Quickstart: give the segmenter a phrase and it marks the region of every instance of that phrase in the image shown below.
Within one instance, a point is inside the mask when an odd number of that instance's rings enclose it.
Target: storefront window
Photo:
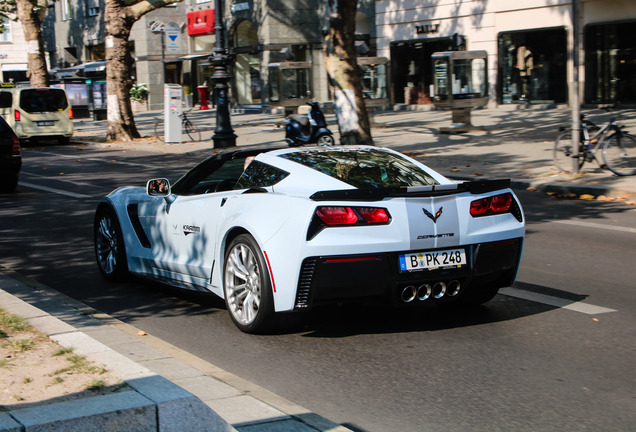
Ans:
[[[309,95],[309,69],[281,69],[281,87],[286,100],[292,99],[307,98]]]
[[[400,42],[391,44],[391,73],[393,89],[393,98],[395,103],[416,104],[426,104],[431,103],[430,87],[434,84],[433,67],[431,56],[436,52],[465,50],[465,45],[456,45],[451,38],[435,38],[436,39]]]
[[[585,32],[586,69],[585,78],[586,87],[585,98],[587,103],[636,103],[636,34],[633,30],[634,22],[600,25],[590,25],[586,27]]]
[[[261,104],[261,91],[260,58],[257,52],[258,47],[258,38],[255,26],[250,21],[244,20],[237,24],[233,33],[233,42],[236,55],[234,65],[234,80],[233,84],[234,98],[239,105]]]
[[[567,56],[566,33],[565,29],[550,29],[515,32],[500,33],[498,38],[499,50],[499,70],[498,87],[499,103],[509,104],[518,102],[541,103],[567,103]]]
[[[363,94],[364,98],[373,100],[380,99],[384,99],[388,98],[386,83],[387,83],[386,66],[385,64],[369,64],[365,65],[361,65]]]

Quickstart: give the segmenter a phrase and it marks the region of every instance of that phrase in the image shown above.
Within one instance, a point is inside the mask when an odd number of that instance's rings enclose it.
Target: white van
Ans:
[[[6,88],[0,89],[0,114],[13,129],[21,141],[40,139],[56,139],[62,144],[68,143],[70,138],[73,134],[72,109],[66,93],[63,89],[55,88],[26,88]]]

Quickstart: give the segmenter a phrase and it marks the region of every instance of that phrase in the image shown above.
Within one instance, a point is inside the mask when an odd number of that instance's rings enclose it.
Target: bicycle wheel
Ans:
[[[184,119],[183,124],[186,133],[192,141],[201,141],[201,134],[199,130],[188,119]]]
[[[154,128],[154,136],[163,141],[164,140],[164,136],[163,121],[159,120],[155,123]]]
[[[554,147],[553,154],[553,159],[557,168],[562,171],[568,173],[572,172],[572,162],[573,152],[571,131],[566,131],[557,137]],[[581,168],[585,160],[581,146],[580,145],[578,157],[579,168]]]
[[[608,169],[620,176],[636,175],[636,138],[628,134],[621,133],[613,135],[607,139],[603,147],[603,159]]]

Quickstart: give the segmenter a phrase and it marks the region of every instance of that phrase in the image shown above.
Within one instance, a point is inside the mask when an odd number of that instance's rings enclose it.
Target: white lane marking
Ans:
[[[587,222],[575,220],[562,220],[560,221],[552,221],[555,223],[565,224],[567,225],[580,226],[599,229],[603,229],[624,232],[632,233],[636,233],[636,228],[616,226]]]
[[[62,190],[60,189],[52,188],[44,186],[37,185],[27,182],[19,181],[19,185],[35,189],[41,190],[58,194],[72,197],[77,198],[93,198],[88,195],[79,194]]]
[[[502,294],[510,296],[553,306],[591,315],[595,315],[605,313],[616,312],[616,310],[593,305],[585,303],[532,292],[511,287],[504,288],[499,291]]]

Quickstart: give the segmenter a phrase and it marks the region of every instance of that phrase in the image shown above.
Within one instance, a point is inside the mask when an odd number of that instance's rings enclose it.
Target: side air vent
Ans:
[[[295,309],[305,309],[310,306],[311,298],[311,288],[317,261],[317,257],[305,259],[301,267],[297,293],[295,305]]]
[[[138,204],[129,204],[127,208],[128,215],[135,232],[141,244],[145,248],[151,248],[151,244],[141,224],[138,213]]]

